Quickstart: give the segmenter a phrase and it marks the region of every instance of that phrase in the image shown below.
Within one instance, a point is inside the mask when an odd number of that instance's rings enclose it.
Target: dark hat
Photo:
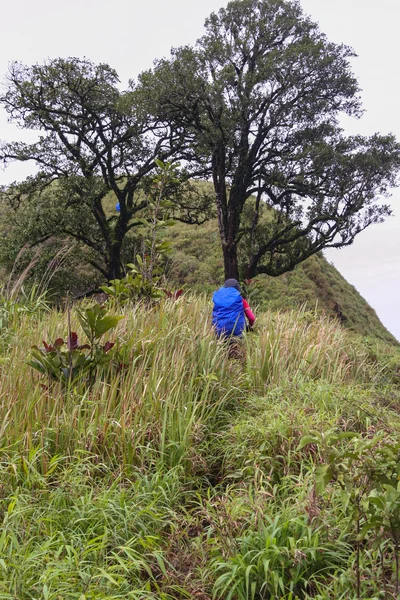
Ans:
[[[239,284],[237,280],[233,278],[232,278],[225,280],[224,286],[225,288],[229,288],[233,287],[234,288],[241,293],[241,289]]]

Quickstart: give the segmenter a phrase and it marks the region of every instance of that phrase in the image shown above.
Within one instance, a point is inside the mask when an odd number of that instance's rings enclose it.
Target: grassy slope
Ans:
[[[397,344],[397,340],[386,329],[379,320],[375,312],[354,288],[342,277],[338,271],[321,256],[314,256],[297,267],[294,271],[275,278],[260,278],[256,290],[250,291],[250,299],[262,308],[278,309],[304,306],[313,311],[317,303],[319,309],[329,315],[340,320],[344,326],[362,335],[375,337],[387,342]],[[172,240],[174,249],[171,259],[168,273],[172,285],[186,285],[210,292],[223,281],[223,266],[216,220],[200,226],[189,226],[179,223],[167,230],[166,235]],[[58,292],[67,290],[74,295],[78,295],[100,284],[99,276],[82,263],[82,250],[78,245],[67,257],[59,256],[58,263],[66,263],[51,273],[53,287]],[[36,258],[40,261],[34,268],[39,271],[39,279],[45,272],[45,279],[49,274],[47,268],[50,260],[61,249],[58,241],[55,246],[49,246],[41,251]],[[0,206],[0,231],[4,237],[8,234],[9,220],[3,215],[4,207]],[[115,214],[115,200],[111,192],[105,200],[105,209],[108,214]],[[17,265],[22,268],[27,265],[34,254],[24,250]],[[125,260],[135,260],[130,254],[140,249],[140,243],[136,243],[135,250],[132,250],[132,238],[128,244],[129,250]],[[10,256],[0,256],[10,269]],[[136,235],[141,232],[139,228],[132,231]],[[9,247],[4,244],[3,253]]]
[[[66,334],[68,314],[40,311],[40,304],[2,303],[0,381],[0,517],[3,523],[0,535],[0,598],[5,599],[173,599],[188,598],[244,600],[269,598],[337,600],[355,598],[356,537],[351,514],[339,486],[331,485],[320,495],[315,492],[315,467],[327,458],[327,443],[298,445],[304,434],[353,431],[370,442],[379,432],[381,448],[385,442],[393,447],[400,442],[398,351],[392,346],[366,344],[327,318],[306,312],[260,313],[256,330],[239,345],[232,359],[226,345],[215,339],[210,329],[210,300],[188,296],[175,303],[166,301],[152,308],[126,306],[116,336],[128,370],[104,382],[98,377],[91,389],[75,385],[64,391],[56,387],[50,389],[25,363],[31,344]],[[383,553],[385,584],[372,536],[365,536],[362,558],[362,598],[381,598],[384,587],[395,597],[393,554],[388,540]],[[344,439],[336,448],[354,445],[354,441]],[[76,316],[72,313],[72,328],[77,326]]]
[[[249,290],[250,299],[263,308],[278,309],[304,306],[310,310],[314,310],[316,306],[330,316],[339,319],[344,326],[361,335],[376,337],[384,341],[397,344],[398,342],[382,324],[374,311],[351,284],[347,282],[334,266],[329,263],[320,255],[316,255],[296,267],[294,271],[275,278],[269,277],[258,277],[259,284]],[[188,284],[195,287],[211,290],[223,282],[223,267],[216,222],[212,221],[196,228],[178,224],[168,232],[173,243],[174,251],[172,255],[169,276],[176,285]]]

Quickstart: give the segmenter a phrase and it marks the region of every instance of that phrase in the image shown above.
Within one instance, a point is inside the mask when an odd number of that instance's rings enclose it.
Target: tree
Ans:
[[[379,222],[392,211],[379,201],[395,183],[400,163],[400,146],[392,135],[364,137],[346,137],[338,122],[341,114],[359,117],[362,113],[357,82],[351,72],[349,59],[355,55],[349,47],[329,42],[316,24],[303,14],[298,2],[283,0],[235,0],[206,20],[206,32],[194,48],[187,46],[173,50],[171,58],[159,60],[153,69],[141,75],[135,89],[145,97],[148,109],[162,122],[181,131],[187,145],[182,153],[193,177],[212,177],[214,187],[226,277],[239,277],[238,247],[245,242],[247,259],[241,274],[249,278],[260,272],[278,276],[323,248],[349,246],[357,234],[372,223]]]
[[[33,202],[40,216],[36,223],[30,223],[31,243],[37,244],[57,235],[74,239],[88,249],[87,260],[107,279],[121,276],[123,270],[122,251],[126,235],[140,222],[139,218],[147,204],[145,192],[154,171],[157,157],[164,159],[179,149],[179,135],[172,128],[151,120],[146,110],[129,91],[119,91],[117,73],[106,64],[96,65],[87,60],[71,58],[51,60],[45,64],[28,67],[15,62],[10,68],[8,88],[1,99],[11,121],[20,127],[41,132],[37,143],[3,143],[0,147],[0,158],[5,165],[12,161],[34,161],[39,169],[38,173],[21,184],[10,185],[4,194],[15,208],[21,200]],[[183,200],[181,191],[175,186],[171,193],[183,220],[195,222],[206,219],[207,199],[198,197],[192,187]],[[106,210],[112,196],[112,206],[119,204],[119,212]]]

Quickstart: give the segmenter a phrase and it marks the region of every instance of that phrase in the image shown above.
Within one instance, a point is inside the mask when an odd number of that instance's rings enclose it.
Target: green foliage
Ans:
[[[41,292],[37,286],[33,286],[28,293],[24,291],[24,286],[19,286],[9,289],[9,285],[0,287],[1,307],[1,323],[6,326],[18,314],[25,313],[30,314],[36,317],[41,315],[41,313],[50,311],[50,304],[47,292]]]
[[[261,273],[277,276],[290,270],[297,264],[326,247],[340,247],[350,244],[358,233],[370,224],[382,221],[392,210],[378,202],[396,182],[400,164],[400,147],[394,136],[346,137],[339,125],[340,115],[357,116],[361,110],[358,84],[351,70],[350,60],[354,53],[349,47],[329,42],[317,25],[304,15],[298,2],[283,0],[233,0],[206,20],[204,34],[193,47],[174,48],[169,59],[158,59],[153,69],[141,74],[133,90],[142,98],[149,112],[158,122],[177,130],[186,147],[187,170],[195,177],[213,181],[225,277],[239,277],[238,244],[243,241],[245,259],[242,266],[246,279]],[[264,218],[266,206],[274,209]]]
[[[357,596],[361,598],[361,570],[360,561],[361,543],[367,543],[372,532],[373,536],[372,548],[379,550],[382,567],[382,576],[384,588],[394,580],[395,597],[399,593],[400,585],[400,443],[384,442],[384,434],[376,435],[371,438],[363,438],[353,432],[336,433],[332,431],[305,436],[300,443],[299,450],[309,443],[317,446],[321,453],[324,461],[316,470],[316,488],[319,493],[323,492],[328,484],[333,481],[341,487],[341,501],[350,518],[350,524],[356,529],[357,559],[356,567],[357,583]],[[392,554],[395,558],[395,568],[392,576],[389,575],[391,568],[385,568],[386,561],[392,567]],[[349,444],[340,444],[345,439],[349,440]]]
[[[30,454],[29,460],[21,459],[26,471],[23,477],[24,487],[2,497],[0,504],[3,511],[3,524],[0,539],[0,596],[4,598],[16,597],[20,600],[30,600],[33,594],[43,598],[91,598],[100,600],[114,600],[118,598],[172,600],[177,597],[188,597],[182,589],[168,582],[168,573],[173,574],[175,568],[169,563],[165,550],[160,550],[159,545],[164,530],[172,532],[179,526],[174,506],[182,489],[179,479],[181,474],[178,469],[164,474],[158,473],[148,477],[137,474],[135,480],[116,481],[106,464],[95,465],[94,457],[86,453],[77,456],[71,465],[65,465],[56,487],[52,483],[55,471],[61,471],[62,460],[54,461],[41,481],[39,497],[29,496],[26,481],[34,471],[35,462],[40,460],[40,452]],[[91,487],[88,474],[96,478],[96,472],[102,475],[105,484],[98,490]],[[17,457],[9,466],[19,470]],[[25,525],[25,533],[20,530],[21,522]]]
[[[33,317],[33,319],[38,319],[42,314],[50,311],[50,307],[48,299],[48,294],[39,290],[37,286],[33,286],[29,292],[25,292],[24,286],[17,283],[12,286],[3,285],[0,289],[0,353],[6,353],[13,338],[16,329],[18,329],[20,317],[24,315]]]
[[[159,269],[152,267],[152,277],[151,281],[138,270],[143,265],[140,256],[137,257],[139,268],[132,264],[126,265],[130,270],[123,279],[115,279],[100,287],[107,295],[121,306],[129,302],[143,300],[158,300],[165,296],[177,300],[183,293],[182,289],[172,291],[160,288],[159,284],[162,277],[155,274]]]
[[[77,333],[70,330],[66,341],[58,337],[54,342],[49,344],[43,341],[43,347],[33,346],[30,352],[32,358],[26,362],[32,367],[51,380],[59,381],[67,385],[78,380],[87,380],[91,385],[94,377],[101,377],[113,367],[115,373],[119,363],[118,354],[113,349],[115,343],[107,341],[104,345],[100,345],[100,340],[104,334],[113,329],[123,317],[107,314],[107,309],[96,304],[92,307],[77,312],[78,318],[89,343],[79,344]]]
[[[168,214],[174,204],[165,196],[171,194],[171,190],[180,184],[178,177],[178,165],[171,162],[165,163],[157,158],[155,162],[158,168],[158,173],[148,180],[146,189],[148,196],[148,218],[141,220],[143,227],[141,254],[136,254],[136,264],[126,264],[130,271],[121,279],[113,279],[106,285],[101,286],[102,290],[122,305],[126,302],[141,299],[158,299],[164,295],[159,287],[164,271],[164,262],[171,250],[171,243],[164,239],[159,239],[165,228],[175,225],[174,220],[169,218]]]
[[[150,259],[145,258],[145,264],[139,255],[137,259],[139,267],[133,264],[127,264],[129,271],[123,279],[113,279],[106,284],[99,287],[119,304],[122,306],[127,303],[141,299],[150,300],[160,299],[163,295],[163,291],[156,286],[161,277],[154,274],[154,269],[151,282],[138,269],[142,267],[147,269],[149,266],[148,260]]]
[[[234,267],[237,248],[242,276],[261,269],[265,257],[271,257],[271,273],[280,273],[327,243],[348,244],[368,223],[381,220],[389,210],[374,203],[396,176],[399,148],[393,137],[344,138],[337,128],[337,112],[358,113],[357,84],[349,69],[350,49],[329,43],[295,3],[278,0],[234,1],[207,20],[206,33],[196,48],[179,49],[124,93],[118,89],[117,74],[110,67],[76,59],[56,60],[29,68],[14,63],[2,100],[13,119],[24,127],[47,128],[37,144],[5,144],[0,151],[3,160],[35,160],[41,169],[38,176],[6,191],[7,213],[22,218],[0,250],[2,264],[10,265],[21,245],[40,242],[40,252],[27,247],[15,272],[27,275],[33,263],[46,273],[48,260],[60,240],[80,282],[90,280],[78,257],[110,282],[104,289],[121,308],[118,316],[103,307],[82,305],[76,310],[80,328],[72,331],[70,311],[49,311],[47,299],[36,289],[24,296],[22,283],[1,292],[0,322],[0,598],[24,600],[205,599],[257,600],[279,598],[290,600],[388,599],[399,597],[400,549],[400,425],[399,350],[358,296],[319,255],[279,278],[261,277],[245,283],[245,293],[258,314],[256,331],[239,342],[235,354],[212,333],[210,298],[188,295],[175,304],[181,290],[159,299],[165,271],[170,270],[171,285],[184,283],[210,291],[221,283],[227,263]],[[210,216],[208,175],[213,171],[220,230],[213,222],[190,229],[174,221],[198,223]],[[184,171],[167,157],[176,150],[186,160]],[[27,347],[38,337],[56,341],[33,347],[27,363]],[[224,261],[219,247],[220,233],[228,233]],[[118,326],[118,345],[103,338]],[[273,112],[278,120],[266,133],[263,126]],[[187,180],[191,171],[205,180],[197,186]],[[32,385],[32,367],[40,373],[42,385]],[[154,123],[148,115],[162,107]],[[0,205],[3,224],[11,222]],[[393,345],[377,344],[372,335]],[[77,132],[76,122],[88,124]]]
[[[381,375],[388,359],[379,352],[370,360],[371,346],[312,312],[258,315],[258,330],[244,341],[236,358],[231,358],[226,345],[214,336],[211,326],[209,298],[186,294],[178,304],[166,298],[143,309],[142,303],[121,307],[118,331],[118,359],[126,365],[123,378],[106,364],[90,379],[89,373],[67,385],[32,385],[32,368],[26,364],[26,351],[32,339],[65,340],[56,350],[65,356],[74,345],[85,345],[72,335],[69,311],[15,311],[8,345],[0,359],[0,597],[30,600],[34,597],[74,600],[83,596],[111,600],[119,598],[181,600],[188,598],[243,598],[278,597],[331,600],[357,597],[357,567],[361,575],[361,598],[383,598],[396,597],[394,540],[398,530],[397,447],[400,442],[400,389]],[[357,553],[357,536],[350,506],[334,472],[322,495],[315,492],[315,475],[317,466],[327,464],[331,447],[338,452],[330,459],[335,469],[342,469],[344,453],[373,438],[371,449],[384,480],[362,497],[360,526],[369,523]],[[113,354],[116,346],[104,354],[105,338],[116,322],[108,311],[83,304],[79,307],[79,338],[92,347],[91,339],[104,356]],[[274,347],[266,378],[257,375],[261,356],[267,356],[273,340],[281,340]],[[294,367],[302,354],[309,355],[298,374]],[[357,477],[362,471],[354,458],[350,471]],[[299,444],[306,434],[313,436],[307,444]]]
[[[281,310],[289,311],[302,309],[312,317],[315,313],[324,314],[338,321],[347,328],[365,337],[363,344],[368,346],[371,361],[382,362],[392,360],[386,371],[387,378],[396,377],[396,358],[389,359],[391,351],[386,344],[398,344],[397,340],[384,327],[373,310],[361,296],[323,256],[318,254],[309,258],[293,270],[278,277],[259,276],[252,280],[242,281],[245,296],[257,312],[268,310],[276,311]],[[185,285],[195,290],[212,292],[216,288],[220,286],[224,279],[222,254],[219,245],[218,227],[216,221],[212,221],[194,228],[178,222],[171,231],[165,231],[166,239],[170,240],[172,249],[169,259],[168,277],[172,284],[178,286]],[[379,344],[378,339],[385,344]]]
[[[56,224],[47,221],[51,221],[54,205],[45,205],[42,197],[40,203],[33,199],[29,202],[23,200],[17,210],[2,206],[0,200],[0,233],[2,237],[2,243],[0,247],[0,265],[4,270],[5,276],[16,279],[22,276],[24,280],[24,287],[27,293],[32,289],[39,286],[41,290],[48,290],[52,304],[57,302],[61,303],[66,296],[76,296],[92,288],[96,288],[105,279],[90,264],[90,260],[94,259],[94,253],[77,242],[72,241],[56,234],[58,225],[63,218],[53,214]],[[41,237],[38,228],[48,228],[53,232],[53,236],[42,244],[31,246],[37,235]],[[81,209],[77,218],[79,222],[88,232],[91,227]],[[126,242],[123,249],[125,257],[130,248]]]
[[[325,247],[348,245],[366,226],[383,220],[391,208],[378,202],[396,182],[400,161],[399,145],[393,136],[345,137],[338,124],[340,114],[358,115],[361,109],[358,86],[350,67],[351,48],[329,42],[314,22],[304,15],[299,4],[288,0],[250,0],[246,3],[233,1],[207,19],[205,32],[195,47],[175,48],[170,60],[161,59],[126,90],[119,90],[117,73],[106,64],[96,65],[83,58],[54,59],[32,67],[13,62],[1,101],[11,120],[26,129],[35,128],[43,133],[35,144],[14,142],[1,144],[0,157],[6,166],[11,161],[34,161],[40,170],[36,176],[2,190],[0,212],[14,215],[0,262],[9,265],[22,248],[40,264],[54,256],[59,243],[67,248],[70,270],[81,260],[85,267],[79,270],[79,288],[90,279],[122,279],[126,262],[142,260],[138,267],[144,280],[152,281],[155,256],[160,250],[155,230],[169,223],[155,215],[162,209],[168,209],[175,218],[192,224],[201,223],[217,213],[225,275],[283,274]],[[151,241],[148,251],[133,249],[145,220]],[[173,161],[183,156],[186,167],[178,174]],[[206,183],[212,179],[214,189],[211,195]],[[213,266],[215,274],[221,270],[218,260]],[[190,271],[194,265],[188,261],[183,270]],[[337,316],[345,314],[338,305]]]
[[[163,185],[163,199],[168,199],[182,219],[195,222],[199,215],[202,222],[208,217],[209,198],[195,192],[185,176],[173,177],[176,173],[169,162],[163,162],[157,157],[161,153],[165,160],[179,150],[178,138],[171,144],[170,132],[150,120],[147,109],[138,95],[118,89],[118,74],[106,64],[97,65],[83,58],[57,58],[40,65],[27,66],[14,62],[10,68],[7,88],[0,100],[12,120],[25,129],[35,128],[42,133],[37,143],[32,144],[15,142],[3,143],[0,148],[0,158],[5,165],[13,161],[35,161],[39,172],[25,181],[2,188],[0,211],[12,215],[11,226],[6,233],[7,245],[2,251],[2,262],[8,264],[23,247],[44,249],[53,258],[59,245],[78,248],[82,263],[107,279],[122,277],[124,270],[123,263],[131,246],[132,231],[141,227],[148,203],[152,204],[149,182],[157,183],[157,167],[172,175],[167,186]],[[186,197],[182,200],[183,187]]]
[[[180,185],[180,181],[178,177],[178,165],[156,159],[158,173],[147,181],[146,191],[148,199],[147,218],[141,220],[142,226],[141,253],[136,255],[136,264],[130,263],[126,265],[129,270],[123,279],[113,279],[106,285],[100,286],[105,293],[122,305],[129,301],[133,301],[141,299],[148,300],[160,299],[164,294],[160,286],[165,270],[165,261],[171,251],[171,242],[162,237],[166,228],[175,225],[175,221],[168,216],[174,204],[168,198],[176,187]]]
[[[118,323],[124,316],[108,315],[106,307],[96,304],[92,307],[76,311],[83,330],[92,344],[98,342],[105,333],[111,329],[115,328]]]
[[[322,493],[330,481],[334,480],[343,490],[345,504],[351,504],[358,512],[360,505],[361,499],[373,489],[377,491],[383,486],[397,487],[400,475],[400,444],[383,441],[383,434],[365,438],[352,431],[342,432],[327,431],[327,432],[311,434],[303,437],[299,446],[299,450],[309,444],[315,445],[321,453],[324,464],[320,464],[316,471],[316,480],[317,490]],[[348,440],[347,444],[342,444],[343,440]]]
[[[348,557],[350,548],[341,538],[332,543],[320,528],[314,529],[308,525],[306,519],[288,518],[283,514],[273,519],[266,518],[259,526],[258,531],[247,531],[237,541],[237,552],[226,562],[222,557],[215,560],[213,565],[217,573],[223,572],[214,583],[215,597],[224,599],[253,600],[257,598],[294,600],[304,598],[307,591],[312,589],[316,581],[326,579],[339,567],[344,565]]]
[[[183,291],[182,289],[173,292],[160,288],[159,285],[162,279],[162,275],[155,274],[160,270],[156,267],[152,266],[152,276],[151,281],[138,269],[143,268],[149,268],[148,258],[145,266],[138,255],[137,259],[139,267],[133,264],[126,265],[130,270],[123,279],[115,279],[100,287],[107,295],[121,306],[129,302],[144,300],[158,300],[166,296],[170,298],[177,299],[182,295]],[[166,247],[162,246],[158,254],[163,253]]]

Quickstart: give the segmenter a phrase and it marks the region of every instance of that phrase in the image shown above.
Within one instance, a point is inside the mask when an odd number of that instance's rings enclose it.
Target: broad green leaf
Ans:
[[[306,445],[311,444],[316,444],[320,443],[320,438],[314,435],[307,435],[302,437],[298,446],[296,449],[298,451],[304,448]]]
[[[316,471],[316,489],[318,493],[322,493],[327,485],[333,477],[332,466],[324,464],[319,466]]]
[[[125,318],[122,316],[114,315],[111,315],[100,318],[95,324],[95,337],[100,338],[105,333],[116,326],[121,319]]]

